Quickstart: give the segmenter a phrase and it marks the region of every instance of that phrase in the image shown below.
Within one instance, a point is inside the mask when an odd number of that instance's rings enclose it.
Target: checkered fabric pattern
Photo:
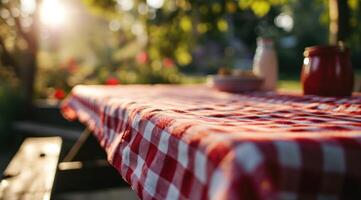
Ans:
[[[237,95],[220,92],[201,86],[154,86],[135,85],[131,86],[76,86],[71,94],[62,104],[62,113],[69,119],[78,119],[84,123],[92,130],[107,153],[108,159],[142,199],[297,199],[361,199],[361,97],[337,98],[323,98],[319,97],[257,92]]]

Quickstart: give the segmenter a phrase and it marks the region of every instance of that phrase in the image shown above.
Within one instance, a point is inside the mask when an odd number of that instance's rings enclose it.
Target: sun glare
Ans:
[[[65,21],[66,23],[67,16],[66,18],[67,13],[65,8],[63,4],[61,4],[59,0],[44,0],[41,6],[40,11],[40,19],[43,24],[47,26],[54,27],[58,27],[64,25]]]
[[[35,0],[21,0],[21,9],[24,13],[29,14],[33,13],[35,9],[36,5],[36,4]]]

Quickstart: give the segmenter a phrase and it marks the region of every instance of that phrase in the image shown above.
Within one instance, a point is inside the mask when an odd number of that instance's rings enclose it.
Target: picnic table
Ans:
[[[141,199],[357,199],[361,199],[361,96],[340,98],[311,96],[272,92],[253,92],[241,94],[233,94],[216,91],[201,85],[185,86],[163,85],[81,86],[75,87],[62,105],[62,113],[70,120],[78,119],[90,129],[107,153],[107,159],[119,172],[125,181],[129,183]]]

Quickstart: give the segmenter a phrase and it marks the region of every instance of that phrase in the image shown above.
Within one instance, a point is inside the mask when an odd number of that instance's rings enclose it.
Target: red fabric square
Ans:
[[[162,168],[160,176],[167,180],[167,181],[172,182],[177,165],[177,161],[170,157],[171,156],[166,155],[164,161],[163,170]]]

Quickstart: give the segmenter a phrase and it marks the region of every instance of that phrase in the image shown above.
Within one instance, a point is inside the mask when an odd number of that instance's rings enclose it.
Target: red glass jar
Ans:
[[[324,96],[350,96],[352,93],[354,77],[351,63],[349,49],[342,46],[315,46],[306,48],[304,52],[304,57],[305,55],[301,76],[301,80],[303,88],[303,93],[308,94]]]

